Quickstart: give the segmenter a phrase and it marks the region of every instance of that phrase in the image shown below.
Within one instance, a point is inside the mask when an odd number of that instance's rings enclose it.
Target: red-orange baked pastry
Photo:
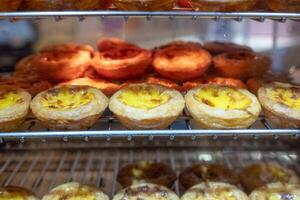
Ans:
[[[157,51],[156,54],[155,52],[153,63],[155,71],[164,77],[175,81],[182,82],[196,78],[202,75],[209,67],[211,63],[211,55],[205,50],[201,48],[194,45],[172,45]]]
[[[41,79],[40,75],[38,71],[38,66],[34,65],[33,64],[33,60],[35,56],[36,55],[30,55],[28,56],[23,58],[16,64],[15,69],[14,76],[18,78],[22,78],[26,77],[27,80],[39,80]]]
[[[209,0],[190,0],[192,7],[197,11],[217,12],[240,12],[252,10],[256,3],[256,0]]]
[[[255,78],[250,78],[252,79],[248,79],[246,85],[247,83],[247,87],[249,91],[256,95],[257,95],[259,88],[261,88],[266,82],[264,80]]]
[[[151,75],[146,78],[146,83],[151,84],[155,84],[164,86],[170,88],[175,89],[179,91],[181,90],[181,86],[175,82],[172,81],[164,78],[162,78],[156,75]]]
[[[60,3],[60,1],[46,0],[23,0],[22,5],[21,3],[21,8],[22,10],[39,11],[46,11],[59,10],[61,6]]]
[[[22,0],[1,0],[0,3],[0,12],[7,12],[14,11],[18,10],[18,9],[20,5]]]
[[[203,49],[204,48],[208,51],[213,55],[218,55],[218,54],[231,52],[238,51],[248,51],[252,52],[253,51],[250,47],[243,45],[236,44],[234,43],[227,42],[211,41],[213,42],[208,42],[203,45]]]
[[[206,82],[205,78],[198,78],[200,79],[195,79],[190,81],[184,82],[182,88],[183,91],[188,91],[199,86],[199,85],[206,84]]]
[[[128,42],[118,38],[106,38],[104,39],[100,39],[97,43],[98,48],[100,52],[108,51],[119,48],[131,47],[135,48],[139,48],[138,46],[133,44],[129,43]]]
[[[177,0],[134,0],[113,0],[113,4],[120,10],[133,11],[155,11],[166,10],[170,10],[176,5],[177,1]]]
[[[174,41],[155,48],[154,48],[153,52],[156,53],[157,51],[165,49],[171,47],[196,47],[201,48],[202,46],[201,44],[197,42],[185,41],[177,40],[179,41]]]
[[[94,69],[98,72],[98,74],[106,78],[116,80],[124,80],[132,78],[138,77],[144,74],[144,73],[151,63],[152,59],[152,55],[150,51],[137,47],[133,45],[118,45],[114,48],[108,44],[105,48],[100,42],[99,46],[102,51],[95,53],[93,60],[93,65]]]
[[[111,0],[60,0],[61,2],[61,9],[64,10],[95,10],[108,9],[111,4]]]
[[[249,78],[262,77],[266,71],[267,71],[271,64],[271,60],[266,56],[257,53],[241,51],[236,51],[234,52],[224,53],[216,56],[213,60],[214,65],[216,72],[220,75],[224,77],[230,78],[234,78],[243,80],[247,80]]]
[[[98,79],[85,77],[84,78],[80,78],[72,80],[68,82],[61,83],[60,85],[73,85],[88,86],[96,88],[101,90],[106,96],[110,96],[120,89],[120,85],[116,83],[106,80],[102,79]]]
[[[300,10],[300,1],[298,0],[269,0],[265,2],[267,2],[268,8],[274,11],[281,12],[299,12]]]

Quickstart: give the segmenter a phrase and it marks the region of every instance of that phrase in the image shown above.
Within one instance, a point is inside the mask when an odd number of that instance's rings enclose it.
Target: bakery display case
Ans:
[[[14,195],[28,199],[83,198],[90,199],[137,199],[156,198],[157,191],[162,199],[194,199],[197,191],[209,191],[206,195],[219,199],[228,197],[226,192],[218,194],[217,187],[233,193],[233,198],[256,199],[276,199],[282,188],[293,199],[299,199],[299,126],[300,84],[299,67],[300,37],[298,4],[284,4],[280,1],[273,1],[267,5],[260,5],[255,1],[250,1],[238,10],[228,10],[225,4],[212,11],[212,2],[199,0],[183,1],[165,1],[167,8],[162,9],[137,1],[134,8],[126,8],[126,1],[92,1],[85,5],[65,3],[69,1],[26,1],[27,10],[21,3],[18,9],[0,11],[0,52],[5,52],[0,57],[0,189],[0,197],[11,199]],[[275,196],[268,197],[268,191],[273,191]],[[36,2],[41,3],[41,8],[36,10]],[[6,56],[13,58],[6,62]]]

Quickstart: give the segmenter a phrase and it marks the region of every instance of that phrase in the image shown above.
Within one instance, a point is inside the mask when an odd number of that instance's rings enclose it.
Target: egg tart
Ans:
[[[110,101],[109,106],[110,109],[117,117],[124,126],[130,129],[163,129],[168,127],[182,112],[184,108],[184,99],[180,93],[176,90],[167,88],[162,86],[149,84],[131,84],[123,88],[113,95]]]
[[[110,38],[106,38],[98,40],[97,44],[98,48],[98,50],[102,52],[109,51],[120,48],[120,49],[128,47],[135,48],[140,48],[137,45],[133,44],[121,39],[112,37],[108,37]]]
[[[204,182],[199,184],[198,184],[187,190],[181,198],[181,200],[197,200],[201,199],[206,200],[213,200],[211,199],[218,200],[249,200],[249,197],[241,190],[234,186],[227,183],[217,182]]]
[[[66,183],[56,187],[49,192],[45,195],[43,196],[42,200],[54,200],[58,199],[62,200],[78,200],[82,199],[87,200],[109,200],[109,198],[101,189],[86,185],[83,185],[79,183],[73,182],[69,182],[71,183]]]
[[[116,92],[119,90],[120,86],[119,84],[104,79],[94,78],[82,77],[84,78],[80,78],[65,82],[58,85],[71,85],[88,86],[93,87],[99,89],[107,96],[111,96]]]
[[[124,187],[127,187],[133,185],[144,183],[150,183],[162,185],[171,188],[173,185],[176,179],[176,174],[170,166],[166,164],[146,161],[139,161],[139,162],[127,165],[122,168],[121,169],[118,175],[117,181]]]
[[[113,0],[113,4],[120,10],[133,11],[157,11],[170,10],[176,5],[177,1],[178,0]]]
[[[193,89],[188,92],[185,97],[187,108],[188,109],[199,128],[222,129],[249,128],[257,119],[261,111],[261,107],[256,97],[251,93],[245,89],[223,86],[212,84],[206,84]]]
[[[42,78],[38,70],[38,66],[34,65],[33,62],[35,55],[30,55],[23,58],[15,64],[14,77],[24,79],[25,76],[27,80],[29,80],[34,81],[43,79]]]
[[[10,12],[17,11],[22,1],[23,0],[1,0],[0,3],[0,12]]]
[[[241,12],[248,11],[254,8],[255,4],[256,4],[256,0],[190,0],[191,6],[197,11],[217,12]]]
[[[31,95],[26,91],[22,89],[15,86],[4,85],[0,85],[0,130],[1,132],[12,131],[18,128],[18,126],[22,124],[25,120],[29,111],[29,107],[31,99]]]
[[[270,67],[271,65],[271,61],[269,57],[256,53],[244,51],[236,51],[234,52],[224,53],[216,56],[213,60],[215,71],[221,76],[229,78],[234,78],[244,80],[248,80],[246,79],[253,78],[262,77]]]
[[[299,0],[268,0],[267,2],[266,0],[267,7],[272,10],[278,12],[300,12],[300,4]]]
[[[239,51],[246,51],[253,52],[253,51],[250,47],[243,45],[227,42],[212,41],[204,44],[203,47],[204,48],[208,51],[213,55],[216,55],[224,53]]]
[[[278,183],[271,183],[260,188],[254,191],[250,194],[250,199],[253,200],[296,200],[300,199],[300,185],[291,184],[276,182]]]
[[[269,83],[271,84],[266,84],[258,90],[258,97],[261,104],[262,105],[266,120],[271,124],[279,128],[300,128],[300,86],[292,85],[292,84],[276,82]]]
[[[185,44],[187,45],[171,45],[157,51],[154,55],[153,64],[155,71],[161,75],[161,76],[175,81],[182,82],[200,77],[200,76],[206,72],[210,65],[212,59],[210,54],[205,50],[195,45]]]
[[[33,113],[37,118],[51,130],[79,130],[86,129],[92,126],[98,119],[107,107],[108,101],[107,97],[98,89],[86,86],[59,86],[40,93],[33,99],[30,106]]]
[[[4,187],[0,187],[0,199],[3,200],[38,200],[38,198],[30,191],[24,188],[19,187],[15,186],[8,186]]]
[[[144,183],[142,184],[134,185],[126,188],[120,191],[114,196],[112,200],[121,200],[125,199],[132,200],[142,200],[140,199],[147,200],[179,200],[179,197],[171,190],[166,187],[159,185],[148,183]]]
[[[100,51],[95,53],[92,65],[99,75],[105,78],[115,80],[124,80],[138,77],[144,74],[147,69],[151,63],[152,59],[152,55],[150,51],[137,47],[133,45],[118,45],[114,48],[109,45],[105,46],[106,45],[100,43],[99,45]]]
[[[232,171],[228,168],[223,165],[213,164],[195,164],[195,165],[187,167],[180,173],[179,178],[180,183],[187,189],[193,186],[203,182],[209,182],[211,181],[229,183],[235,185],[239,185],[239,180],[237,175]]]
[[[300,184],[299,179],[297,175],[294,171],[285,168],[276,164],[272,163],[257,163],[259,164],[255,164],[247,166],[243,169],[240,172],[240,179],[243,186],[248,193],[269,183],[278,182],[288,183],[293,184]]]

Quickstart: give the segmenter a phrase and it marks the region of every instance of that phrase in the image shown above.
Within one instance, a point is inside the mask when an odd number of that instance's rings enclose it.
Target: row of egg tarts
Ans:
[[[13,130],[21,124],[25,119],[30,109],[37,119],[38,119],[51,130],[83,130],[92,126],[99,118],[108,106],[124,126],[130,129],[164,129],[171,125],[183,111],[185,106],[194,119],[199,128],[216,129],[225,129],[248,128],[256,121],[260,114],[262,105],[267,120],[278,127],[292,128],[296,128],[300,127],[300,87],[294,85],[275,82],[261,86],[258,92],[258,98],[247,90],[245,89],[231,87],[212,84],[205,84],[190,90],[186,93],[184,98],[177,90],[158,85],[150,84],[129,84],[117,92],[109,99],[98,89],[87,86],[74,86],[68,85],[55,87],[40,93],[32,99],[29,93],[17,87],[4,85],[0,86],[0,131],[9,131]]]

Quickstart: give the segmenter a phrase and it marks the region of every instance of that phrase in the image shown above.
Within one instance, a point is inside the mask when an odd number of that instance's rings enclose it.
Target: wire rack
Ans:
[[[1,186],[14,185],[28,188],[40,197],[52,188],[63,183],[74,181],[94,185],[101,188],[112,197],[121,188],[116,179],[120,167],[133,162],[144,159],[169,163],[178,174],[185,167],[195,163],[216,163],[223,164],[233,169],[237,170],[246,165],[258,162],[275,162],[283,166],[293,169],[297,172],[300,173],[299,162],[299,152],[295,151],[252,151],[208,150],[202,150],[195,148],[168,148],[134,149],[130,148],[126,149],[117,149],[111,150],[100,148],[79,148],[81,147],[71,148],[55,148],[51,145],[46,148],[41,148],[37,146],[27,147],[20,145],[14,147],[7,145],[0,153],[0,182]],[[177,181],[172,189],[180,196],[184,191]]]
[[[136,11],[117,11],[113,10],[105,11],[63,11],[41,12],[0,12],[0,19],[8,19],[15,20],[13,19],[36,18],[44,18],[53,17],[57,21],[61,20],[64,17],[78,17],[79,21],[83,21],[87,17],[99,17],[103,18],[108,17],[124,17],[125,20],[127,20],[131,17],[144,17],[148,20],[150,20],[154,17],[169,17],[170,19],[174,19],[177,17],[186,17],[195,20],[199,18],[220,20],[218,19],[232,19],[237,21],[241,21],[245,18],[247,18],[263,22],[266,19],[270,19],[282,22],[286,22],[288,19],[300,21],[300,13],[288,13],[266,12],[229,12],[231,13],[223,12],[199,12],[183,9],[175,9],[171,11],[154,12]]]

